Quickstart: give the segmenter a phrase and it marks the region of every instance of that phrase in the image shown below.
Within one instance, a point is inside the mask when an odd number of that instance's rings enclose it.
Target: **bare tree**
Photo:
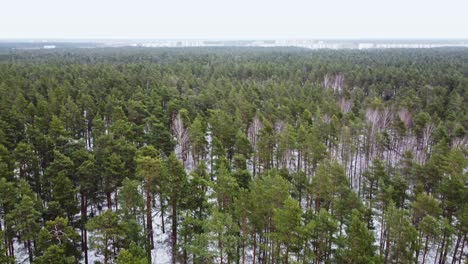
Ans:
[[[189,156],[190,145],[188,131],[185,127],[183,123],[183,121],[179,113],[176,114],[173,114],[171,128],[172,135],[175,137],[177,144],[175,150],[177,158],[183,161],[183,166],[187,165],[185,164]]]
[[[257,146],[260,130],[262,129],[263,125],[261,121],[258,116],[255,116],[252,121],[248,128],[247,133],[247,137],[251,144],[254,151],[253,158],[252,156],[253,166],[253,175],[255,176],[257,170],[256,166],[261,163],[257,161],[258,157],[257,153],[258,151],[258,146]]]
[[[349,113],[351,110],[353,106],[353,102],[349,99],[344,98],[340,98],[339,102],[340,110],[344,113]]]

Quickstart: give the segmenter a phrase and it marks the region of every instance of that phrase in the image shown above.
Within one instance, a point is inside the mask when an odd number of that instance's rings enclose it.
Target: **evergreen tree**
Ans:
[[[171,247],[172,263],[177,263],[178,241],[178,231],[179,217],[181,213],[179,208],[182,206],[185,195],[186,188],[187,184],[187,177],[184,169],[180,161],[176,159],[175,155],[173,152],[168,158],[166,162],[166,166],[167,176],[162,183],[164,196],[167,197],[168,203],[171,208],[171,222],[172,226],[171,237]]]
[[[70,221],[74,221],[74,215],[79,212],[78,204],[76,198],[76,189],[74,189],[70,180],[61,172],[56,176],[52,179],[51,183],[52,187],[51,198],[51,202],[55,202],[60,205],[60,208],[63,213]],[[55,214],[54,219],[56,216],[60,216]],[[53,215],[49,215],[49,217]]]
[[[276,231],[272,235],[279,243],[278,247],[280,250],[282,244],[284,247],[284,263],[289,263],[289,253],[292,249],[297,251],[300,242],[301,222],[302,210],[301,210],[297,201],[289,197],[284,203],[284,207],[274,211],[273,220],[274,225]],[[279,253],[281,252],[277,252],[278,256],[276,257],[280,258]]]
[[[54,264],[58,263],[65,264],[72,264],[76,263],[76,262],[72,256],[68,256],[65,254],[65,250],[61,247],[57,245],[51,245],[51,246],[47,248],[43,255],[36,258],[34,262],[36,264]]]
[[[40,212],[35,209],[35,201],[30,196],[26,195],[22,197],[22,198],[12,211],[7,214],[6,218],[12,225],[12,229],[16,232],[19,237],[26,242],[29,257],[29,261],[32,262],[34,258],[33,245],[33,240],[35,240],[38,232],[40,228],[39,222]]]
[[[36,262],[45,263],[62,263],[60,262],[52,262],[61,258],[68,263],[74,263],[81,258],[81,252],[79,248],[80,235],[70,226],[67,219],[58,216],[55,220],[49,221],[46,222],[44,227],[40,231],[37,240],[37,247],[39,252],[42,252],[41,257],[42,260],[36,259]]]
[[[394,263],[409,263],[415,261],[415,252],[418,247],[417,235],[417,231],[411,224],[403,210],[395,208],[394,203],[391,203],[385,215],[386,228],[385,233],[386,233],[385,242],[384,261]]]
[[[342,248],[338,251],[338,261],[344,263],[354,263],[358,264],[371,263],[381,263],[380,259],[376,254],[376,246],[374,246],[374,241],[375,241],[373,233],[367,229],[367,225],[363,220],[360,214],[357,210],[353,210],[349,224],[346,229],[346,236],[344,239]]]
[[[112,263],[116,256],[119,248],[121,248],[123,242],[125,231],[118,218],[118,215],[110,210],[106,210],[101,214],[88,221],[87,228],[91,232],[93,232],[93,236],[91,237],[90,242],[91,248],[96,250],[98,254],[104,256],[104,264]]]
[[[147,257],[146,259],[145,254],[144,249],[143,249],[139,247],[133,242],[129,245],[129,249],[124,249],[120,251],[116,259],[116,264],[126,264],[130,263],[135,264],[147,264],[148,262]]]

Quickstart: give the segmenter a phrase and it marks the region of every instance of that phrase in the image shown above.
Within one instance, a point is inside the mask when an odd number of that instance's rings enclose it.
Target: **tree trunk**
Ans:
[[[146,188],[146,214],[147,222],[146,220],[147,226],[147,238],[149,243],[150,249],[154,249],[154,238],[153,233],[152,214],[152,199],[150,189],[150,184],[148,180],[147,179]]]
[[[241,263],[244,264],[245,264],[245,223],[243,223],[242,226],[242,250]]]
[[[108,264],[108,253],[109,255],[108,242],[107,244],[108,239],[106,235],[105,241],[104,254],[104,264]]]
[[[172,263],[175,264],[176,264],[177,244],[177,204],[174,200],[173,202],[172,207],[172,217],[171,215],[172,221],[172,235],[171,233],[172,239]]]
[[[218,241],[218,246],[220,250],[220,264],[224,264],[224,260],[223,255],[224,251],[223,253],[223,245],[221,241]]]
[[[466,238],[466,233],[463,238],[461,249],[460,251],[459,264],[461,264],[463,257],[464,250]]]
[[[387,263],[389,252],[390,247],[390,243],[389,236],[386,236],[386,241],[385,252],[384,263]]]
[[[461,234],[459,233],[457,237],[457,241],[455,246],[453,255],[452,260],[452,264],[455,264],[457,259],[457,255],[460,244],[461,238]]]
[[[165,228],[164,213],[164,208],[163,201],[161,195],[160,196],[161,212],[161,221],[162,229],[162,233],[165,234]]]
[[[438,254],[438,253],[440,246],[438,245],[435,254],[436,252],[434,260],[434,264],[438,263],[437,262],[438,256],[437,258]]]
[[[27,244],[28,252],[30,263],[33,263],[33,254],[31,244],[31,240],[27,240]]]
[[[256,253],[257,243],[256,232],[254,233],[253,244],[254,242],[253,247],[253,264],[256,264]]]
[[[115,210],[117,213],[118,209],[118,191],[116,188],[115,193]]]
[[[188,255],[186,247],[184,247],[183,250],[183,263],[186,264],[188,263]],[[186,232],[184,235],[184,245],[187,245],[188,241],[188,237]]]
[[[152,259],[151,250],[154,249],[154,237],[153,233],[152,212],[152,196],[150,190],[150,183],[148,179],[146,181],[146,222],[147,242],[148,245],[147,248],[148,263],[152,263]]]
[[[422,264],[425,264],[426,252],[427,254],[428,246],[428,242],[429,240],[427,235],[426,238],[426,239],[424,248],[422,260]]]
[[[450,245],[449,241],[447,241],[443,250],[443,256],[441,260],[441,264],[445,264],[445,262],[446,262],[449,249],[449,243]],[[449,239],[451,238],[447,238],[447,240]]]
[[[112,209],[112,203],[111,192],[106,192],[107,204],[108,209]]]
[[[9,242],[9,244],[10,255],[13,259],[15,257],[14,250],[14,246],[13,239],[10,239]]]
[[[84,256],[85,264],[88,264],[88,255],[87,236],[87,231],[85,225],[87,221],[87,198],[84,192],[81,192],[81,228],[82,248],[83,253],[84,251]]]
[[[447,238],[446,234],[445,233],[442,240],[442,245],[440,247],[440,253],[439,260],[439,264],[442,264],[444,261],[444,251],[446,246],[447,240],[446,242]]]

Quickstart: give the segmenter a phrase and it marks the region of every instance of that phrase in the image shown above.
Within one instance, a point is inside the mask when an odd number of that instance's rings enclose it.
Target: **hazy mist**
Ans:
[[[329,1],[299,0],[278,1],[266,0],[244,0],[230,1],[210,0],[188,1],[184,0],[160,1],[135,0],[131,1],[115,0],[83,0],[79,1],[47,0],[2,0],[0,15],[0,39],[31,38],[207,38],[225,39],[280,38],[468,38],[468,0],[446,0],[442,1],[430,0],[394,0],[390,1],[372,0],[333,0]]]

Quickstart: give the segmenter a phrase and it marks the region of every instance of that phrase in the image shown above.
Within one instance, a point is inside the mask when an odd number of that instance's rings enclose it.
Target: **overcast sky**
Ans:
[[[78,38],[82,39],[95,38],[194,38],[235,39],[258,38],[468,38],[468,0],[285,0],[281,1],[269,0],[145,0],[0,0],[0,39],[21,38]]]

